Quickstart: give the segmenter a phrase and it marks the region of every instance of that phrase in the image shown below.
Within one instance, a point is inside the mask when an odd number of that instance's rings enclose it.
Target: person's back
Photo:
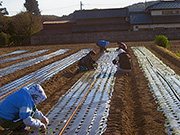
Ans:
[[[27,106],[32,110],[34,106],[34,104],[31,97],[26,88],[22,88],[22,89],[14,93],[5,99],[0,105],[0,117],[5,118],[3,119],[13,120],[15,117],[19,115],[19,111],[18,108],[22,107]],[[20,112],[20,116],[23,120],[25,118],[24,114],[21,114]]]
[[[79,69],[76,70],[75,73],[76,74],[80,72],[81,71],[85,71],[93,69],[97,67],[97,63],[93,60],[93,57],[97,54],[93,51],[94,50],[90,51],[87,55],[83,57],[79,60],[78,65]]]
[[[90,55],[88,55],[84,56],[79,62],[78,65],[82,66],[88,69],[93,69],[93,67],[94,69],[93,64],[95,64],[95,62],[91,57]]]
[[[117,65],[117,72],[125,72],[123,73],[131,72],[132,67],[131,56],[123,49],[119,49],[118,55],[113,61],[112,60],[113,64]]]
[[[120,68],[125,69],[131,69],[131,56],[126,52],[124,52],[118,55],[119,57]]]

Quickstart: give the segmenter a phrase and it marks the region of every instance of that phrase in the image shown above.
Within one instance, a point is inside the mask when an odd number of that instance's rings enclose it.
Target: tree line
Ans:
[[[2,8],[2,1],[0,1],[0,46],[4,46],[21,45],[29,45],[31,36],[32,35],[36,33],[42,29],[42,17],[40,11],[38,7],[38,2],[35,0],[25,0],[24,6],[26,9],[26,11],[25,12],[21,12],[11,17],[5,16],[8,15],[8,10],[7,12],[6,8]]]

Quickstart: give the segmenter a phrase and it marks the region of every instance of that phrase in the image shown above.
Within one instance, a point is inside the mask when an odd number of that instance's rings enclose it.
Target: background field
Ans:
[[[153,42],[127,42],[128,47],[128,51],[132,57],[133,67],[133,71],[128,75],[117,75],[114,90],[113,96],[110,105],[111,103],[110,113],[107,124],[107,129],[104,135],[121,135],[119,134],[128,135],[135,135],[139,134],[146,135],[160,135],[166,134],[164,125],[165,119],[161,111],[157,111],[158,104],[157,106],[148,86],[148,83],[142,72],[140,68],[137,60],[130,48],[132,46],[145,46],[157,55],[162,61],[168,65],[173,69],[180,75],[180,58],[176,57],[175,54],[180,52],[180,41],[171,41],[170,46],[167,50],[160,47],[155,46]],[[44,55],[55,51],[59,49],[71,49],[71,50],[62,55],[60,55],[32,66],[23,69],[2,77],[0,79],[0,87],[13,81],[26,75],[54,62],[62,59],[76,52],[81,49],[86,48],[93,48],[97,53],[96,60],[102,55],[99,51],[99,48],[93,43],[90,44],[78,44],[54,45],[44,46],[46,45],[38,46],[10,47],[11,48],[0,48],[1,54],[9,53],[18,50],[29,50],[29,52],[45,49],[50,49],[50,51],[44,53],[30,58],[26,58],[6,63],[0,65],[0,69],[1,68],[23,61]],[[77,68],[77,62],[67,68],[61,71],[42,84],[42,88],[43,87],[48,97],[49,98],[37,106],[39,110],[40,110],[45,114],[50,110],[53,105],[55,105],[61,95],[62,95],[84,74],[83,72],[75,75],[74,73],[78,67]],[[1,128],[0,134],[27,134],[27,132],[23,133],[8,133]],[[111,43],[109,47],[117,47],[117,43]],[[15,54],[13,55],[0,58],[1,59],[8,58],[19,54]]]

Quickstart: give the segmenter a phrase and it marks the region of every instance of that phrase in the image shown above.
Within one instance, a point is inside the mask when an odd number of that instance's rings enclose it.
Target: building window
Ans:
[[[138,31],[139,26],[138,28],[138,26],[134,26],[134,31]]]
[[[167,13],[167,15],[172,14],[173,14],[173,11],[162,11],[162,14],[166,15]]]
[[[162,11],[162,14],[165,15],[171,15],[180,14],[180,11],[179,10],[171,11],[165,10],[167,11]]]
[[[180,14],[180,11],[173,11],[173,14]]]

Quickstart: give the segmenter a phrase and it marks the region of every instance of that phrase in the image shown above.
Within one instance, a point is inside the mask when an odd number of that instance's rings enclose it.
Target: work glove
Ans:
[[[49,123],[49,119],[47,117],[43,116],[41,120],[41,122],[45,124],[46,125],[50,124]]]

